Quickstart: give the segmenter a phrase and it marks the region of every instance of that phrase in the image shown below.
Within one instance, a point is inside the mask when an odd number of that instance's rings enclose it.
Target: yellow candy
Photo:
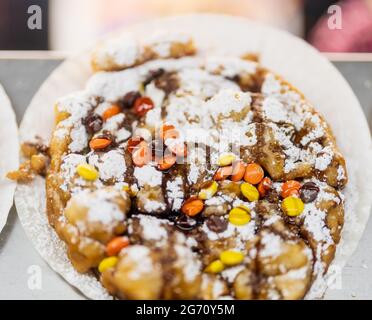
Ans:
[[[241,184],[240,188],[243,195],[245,197],[251,202],[259,200],[259,192],[256,187],[249,183],[245,183],[247,182]]]
[[[205,272],[210,273],[216,274],[219,273],[225,269],[224,264],[219,260],[215,260],[206,267]]]
[[[299,198],[291,196],[289,197],[288,197],[283,200],[281,205],[282,209],[287,215],[292,217],[300,215],[303,211],[304,209],[304,205],[303,201]]]
[[[213,197],[216,193],[218,189],[218,184],[216,181],[212,181],[208,187],[201,189],[198,195],[199,199],[203,200],[207,200]]]
[[[103,259],[100,263],[98,267],[99,272],[101,273],[110,268],[114,267],[118,262],[118,258],[114,256],[110,257]]]
[[[232,164],[236,158],[237,157],[233,154],[225,154],[220,156],[217,162],[218,165],[222,167],[227,166]]]
[[[97,179],[99,174],[98,173],[96,169],[92,166],[88,164],[79,164],[77,167],[77,173],[84,179],[89,181],[93,181]]]
[[[220,254],[220,259],[224,265],[229,266],[234,266],[239,264],[244,260],[244,256],[241,252],[235,251],[225,251]]]
[[[250,222],[251,218],[250,214],[249,213],[249,209],[245,207],[236,207],[231,210],[229,214],[229,222],[233,224],[234,225],[239,226],[244,225]]]

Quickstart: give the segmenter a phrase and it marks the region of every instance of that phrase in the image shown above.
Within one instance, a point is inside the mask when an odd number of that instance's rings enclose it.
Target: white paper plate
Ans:
[[[0,145],[0,233],[6,223],[9,211],[13,203],[13,198],[16,186],[16,183],[13,182],[6,178],[7,172],[17,169],[19,162],[19,150],[18,131],[15,114],[12,108],[11,103],[3,88],[0,83],[0,137],[2,137]]]
[[[258,53],[264,66],[281,75],[304,92],[307,97],[325,117],[332,126],[340,148],[347,161],[350,183],[345,191],[346,199],[346,219],[341,241],[333,264],[342,267],[356,248],[368,219],[372,201],[372,174],[370,165],[372,160],[371,138],[368,126],[359,103],[348,84],[331,63],[305,42],[285,32],[257,24],[241,18],[215,15],[190,15],[154,20],[127,28],[140,37],[152,32],[156,29],[165,29],[186,31],[194,37],[198,47],[205,51],[234,54],[253,52]],[[19,216],[26,231],[39,252],[50,265],[68,281],[90,298],[109,298],[97,281],[89,276],[76,273],[66,257],[64,245],[48,225],[45,210],[44,182],[39,179],[30,185],[19,185],[16,194],[16,203]],[[82,89],[91,72],[89,65],[89,52],[84,52],[76,57],[67,60],[53,72],[34,97],[25,115],[20,129],[22,138],[26,139],[36,134],[49,139],[53,124],[53,105],[57,98],[73,91]],[[313,288],[308,298],[320,297],[324,292],[325,286],[321,285]],[[44,121],[39,121],[42,114]]]

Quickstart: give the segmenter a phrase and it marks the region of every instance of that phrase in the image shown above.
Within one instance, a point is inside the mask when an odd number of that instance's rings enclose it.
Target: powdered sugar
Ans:
[[[161,185],[162,179],[162,173],[156,169],[153,165],[149,164],[142,167],[136,167],[134,171],[134,175],[138,182],[139,186],[149,185],[151,187]]]
[[[168,181],[166,186],[167,190],[168,201],[172,204],[172,210],[176,211],[180,209],[183,202],[184,197],[184,193],[182,189],[183,183],[182,178],[177,176],[174,180],[170,181]]]
[[[167,239],[167,231],[164,225],[168,225],[170,223],[166,220],[161,220],[157,218],[151,216],[145,215],[137,215],[136,218],[138,218],[140,222],[142,229],[144,239],[149,240],[153,240],[157,242],[163,243],[165,242],[163,241]]]
[[[89,164],[94,165],[98,169],[101,180],[105,180],[114,179],[119,182],[124,180],[124,175],[126,171],[126,166],[123,153],[119,150],[112,150],[108,152],[101,155],[94,154],[89,157]]]

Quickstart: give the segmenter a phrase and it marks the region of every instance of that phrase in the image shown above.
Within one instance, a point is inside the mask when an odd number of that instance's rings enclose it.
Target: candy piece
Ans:
[[[126,93],[123,98],[122,104],[124,108],[129,109],[133,107],[136,100],[141,97],[141,96],[140,92],[136,91],[131,91],[127,93]]]
[[[220,156],[217,162],[218,166],[224,167],[227,166],[231,165],[236,158],[237,157],[233,154],[225,154]]]
[[[118,258],[114,256],[110,257],[108,257],[102,260],[99,265],[98,268],[99,272],[101,273],[110,268],[116,267],[115,266],[118,262]]]
[[[120,113],[121,109],[118,105],[114,104],[103,112],[102,117],[105,121],[110,118]]]
[[[269,177],[265,177],[259,184],[258,186],[258,190],[260,194],[261,197],[263,197],[267,194],[265,193],[272,188],[272,181]]]
[[[110,139],[106,138],[95,138],[91,140],[89,144],[90,148],[94,150],[99,150],[104,149],[109,146],[112,142]]]
[[[197,225],[197,221],[194,219],[193,219],[186,215],[179,215],[175,221],[175,224],[177,228],[183,231],[190,231],[196,227]]]
[[[93,181],[97,179],[99,175],[98,171],[92,166],[88,164],[84,163],[85,164],[79,164],[77,167],[77,173],[84,179],[89,181]]]
[[[203,186],[198,195],[199,199],[203,200],[207,200],[213,197],[216,193],[218,189],[218,183],[214,181],[211,181],[209,182]]]
[[[225,166],[227,167],[222,167],[217,170],[213,178],[216,181],[221,181],[226,179],[231,175],[233,171],[233,167],[231,166]]]
[[[300,196],[301,200],[305,203],[309,203],[314,201],[317,197],[320,190],[318,186],[313,182],[308,182],[304,184],[303,184],[300,190]]]
[[[134,164],[138,167],[141,167],[145,165],[150,162],[151,158],[151,153],[147,143],[144,141],[142,141],[135,147],[133,152],[132,153],[132,160]]]
[[[179,138],[179,133],[175,128],[173,125],[164,123],[162,126],[159,133],[160,139],[166,140],[169,139],[175,139]]]
[[[121,250],[129,245],[129,240],[127,237],[123,236],[119,237],[116,237],[111,240],[106,246],[106,254],[109,256],[116,256]]]
[[[187,155],[187,147],[185,143],[176,139],[169,139],[165,141],[165,145],[166,144],[169,151],[176,155],[180,157],[186,157]]]
[[[223,251],[220,255],[220,259],[223,264],[227,266],[234,266],[239,264],[243,262],[244,258],[244,255],[240,252],[236,251],[232,251],[228,250],[229,251]]]
[[[205,268],[205,272],[215,274],[219,273],[223,271],[225,267],[221,260],[216,260],[212,262]]]
[[[287,215],[292,217],[300,215],[304,210],[304,204],[302,200],[300,198],[291,196],[289,197],[288,197],[283,200],[281,205],[282,209]]]
[[[238,182],[242,180],[245,174],[246,169],[246,165],[244,162],[240,161],[234,161],[232,165],[233,169],[231,177],[231,180],[235,182]]]
[[[246,198],[251,202],[259,200],[259,193],[256,187],[249,183],[242,183],[240,187],[242,193],[245,198]]]
[[[176,162],[177,161],[177,157],[175,155],[171,154],[170,155],[166,155],[161,159],[159,160],[157,168],[162,171],[170,169]]]
[[[211,216],[206,220],[206,224],[209,230],[213,231],[211,232],[219,233],[223,232],[227,229],[228,225],[228,223],[226,219],[221,217],[215,216]]]
[[[127,148],[128,152],[132,153],[134,150],[138,145],[140,143],[145,140],[142,137],[138,136],[134,136],[129,139],[127,143]]]
[[[281,190],[281,194],[282,198],[286,198],[290,196],[297,196],[299,195],[299,191],[301,187],[301,183],[295,180],[290,180],[283,183]]]
[[[128,185],[124,185],[122,188],[122,191],[129,193],[130,193],[130,189],[131,190],[129,186]]]
[[[141,141],[135,149],[132,154],[132,160],[133,162],[137,167],[141,167],[145,165],[150,162],[151,158],[151,151],[148,145],[145,141]]]
[[[251,221],[251,217],[249,213],[250,212],[248,208],[241,206],[243,207],[237,207],[232,209],[229,213],[229,222],[233,224],[234,225],[239,226],[244,225],[250,222]]]
[[[259,183],[264,177],[264,171],[260,165],[255,163],[251,163],[249,164],[248,164],[245,171],[244,178],[245,181],[254,185]]]
[[[102,129],[103,119],[97,114],[90,114],[85,121],[85,125],[87,129],[88,133],[93,134],[97,132]]]
[[[142,117],[143,116],[150,110],[154,108],[154,104],[150,97],[141,97],[137,99],[136,100],[134,104],[134,111],[137,115]]]
[[[195,216],[201,212],[203,210],[204,204],[202,200],[195,198],[197,197],[192,197],[187,200],[186,200],[182,206],[181,211],[185,214],[191,217]]]

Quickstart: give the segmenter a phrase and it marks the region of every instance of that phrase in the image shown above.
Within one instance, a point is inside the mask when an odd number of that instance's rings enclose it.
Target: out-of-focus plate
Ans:
[[[0,83],[0,137],[2,137],[0,144],[0,233],[3,228],[7,220],[8,214],[13,203],[13,198],[16,186],[16,184],[5,177],[8,171],[14,170],[18,167],[19,159],[19,152],[18,129],[15,115],[10,101],[6,93]]]

